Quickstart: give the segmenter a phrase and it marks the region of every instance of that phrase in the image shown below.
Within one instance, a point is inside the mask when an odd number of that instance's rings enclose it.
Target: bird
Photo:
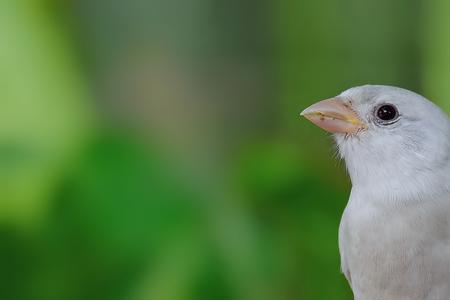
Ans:
[[[352,185],[348,202],[344,210],[339,227],[339,249],[341,260],[341,270],[350,285],[355,300],[450,300],[450,121],[446,113],[432,102],[417,93],[397,87],[380,85],[365,85],[351,88],[332,98],[317,102],[304,110],[301,115],[316,125],[332,134],[340,156],[344,161]]]

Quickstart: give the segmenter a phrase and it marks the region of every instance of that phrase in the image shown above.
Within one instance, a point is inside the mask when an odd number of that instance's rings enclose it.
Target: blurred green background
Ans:
[[[337,234],[339,220],[351,188],[342,164],[335,160],[331,137],[297,115],[308,104],[335,95],[348,87],[369,83],[396,85],[420,92],[450,111],[450,2],[442,0],[322,0],[130,0],[126,1],[110,0],[0,0],[0,253],[0,299],[192,300],[352,299],[350,289],[340,273]]]

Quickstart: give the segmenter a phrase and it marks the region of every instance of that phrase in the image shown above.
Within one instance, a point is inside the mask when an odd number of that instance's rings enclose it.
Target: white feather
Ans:
[[[339,245],[341,256],[342,270],[351,285],[356,300],[450,300],[450,122],[445,114],[435,105],[418,94],[398,88],[385,86],[361,86],[346,91],[339,96],[347,100],[368,126],[366,130],[351,136],[336,134],[335,138],[340,154],[345,161],[352,183],[352,189],[349,201],[343,215],[339,231]],[[396,106],[400,114],[398,122],[390,125],[381,125],[375,121],[374,109],[385,102]]]

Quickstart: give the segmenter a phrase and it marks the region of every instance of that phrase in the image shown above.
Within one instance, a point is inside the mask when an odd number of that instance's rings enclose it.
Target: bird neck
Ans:
[[[388,201],[397,203],[401,202],[410,203],[418,201],[431,200],[439,198],[443,195],[450,192],[450,186],[448,179],[450,172],[450,164],[442,165],[438,168],[420,168],[402,167],[403,162],[399,161],[398,164],[386,165],[368,164],[372,167],[358,167],[352,166],[352,163],[346,165],[352,182],[353,190],[363,194],[368,198],[374,201]]]

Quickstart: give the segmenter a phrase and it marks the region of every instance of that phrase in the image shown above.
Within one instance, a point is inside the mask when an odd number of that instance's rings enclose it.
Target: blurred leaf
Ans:
[[[23,225],[31,224],[45,212],[48,200],[61,172],[68,164],[80,146],[88,126],[88,117],[85,88],[82,83],[67,42],[50,16],[43,11],[36,1],[0,1],[0,34],[3,39],[0,48],[0,90],[1,95],[0,126],[0,192],[2,196],[0,202],[0,222],[18,222]]]

